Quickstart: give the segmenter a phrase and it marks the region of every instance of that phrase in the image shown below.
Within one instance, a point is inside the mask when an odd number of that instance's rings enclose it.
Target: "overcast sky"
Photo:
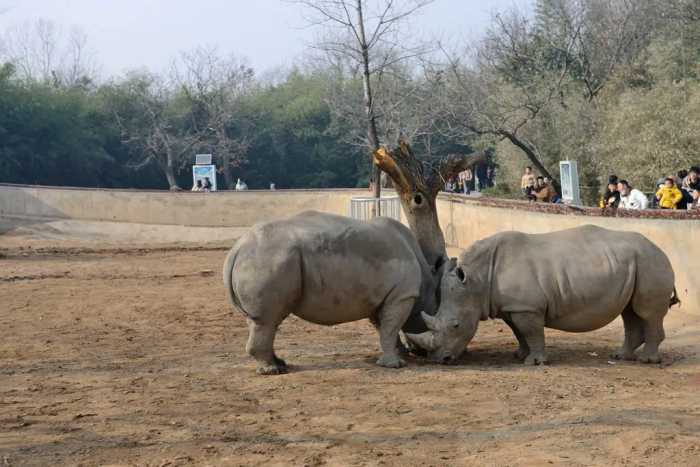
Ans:
[[[0,17],[0,30],[44,18],[52,21],[66,30],[76,25],[87,34],[90,47],[96,52],[104,74],[115,74],[131,68],[147,67],[156,70],[164,69],[177,52],[201,45],[216,45],[222,53],[232,53],[245,58],[259,72],[290,66],[313,38],[313,29],[306,27],[302,8],[279,0],[0,0],[0,8],[5,12]],[[493,12],[514,6],[527,11],[532,0],[437,0],[413,20],[413,29],[428,37],[438,36],[468,40],[480,37]]]

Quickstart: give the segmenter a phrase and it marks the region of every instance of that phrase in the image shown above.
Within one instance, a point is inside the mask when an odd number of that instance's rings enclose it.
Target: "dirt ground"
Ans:
[[[619,321],[600,331],[584,334],[547,333],[550,364],[544,367],[525,367],[514,361],[515,339],[501,321],[484,323],[459,366],[435,366],[413,358],[403,370],[377,368],[378,336],[365,321],[327,328],[290,318],[283,325],[275,347],[292,367],[288,375],[265,377],[255,375],[253,362],[243,353],[247,332],[243,317],[233,312],[226,301],[220,271],[226,251],[220,244],[202,246],[164,245],[138,246],[39,240],[4,235],[0,241],[0,466],[29,465],[402,465],[700,465],[700,328],[687,306],[670,312],[662,365],[609,362],[608,355],[621,342],[622,329]]]

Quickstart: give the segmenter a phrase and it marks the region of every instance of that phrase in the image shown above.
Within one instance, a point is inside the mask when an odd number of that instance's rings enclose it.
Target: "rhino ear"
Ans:
[[[460,266],[461,267],[457,267],[455,271],[458,278],[463,284],[466,284],[467,278],[466,274],[462,267]]]
[[[435,336],[433,332],[429,331],[419,334],[405,333],[406,338],[420,347],[428,351],[432,351],[436,348],[434,340]]]

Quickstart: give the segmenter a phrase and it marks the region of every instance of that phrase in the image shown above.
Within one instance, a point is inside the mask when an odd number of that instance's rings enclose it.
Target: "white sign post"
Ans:
[[[211,164],[212,160],[212,154],[197,154],[195,165],[192,166],[193,180],[193,185],[196,185],[198,180],[201,181],[202,185],[206,187],[206,180],[208,179],[211,186],[210,191],[217,191],[216,170],[216,166]]]
[[[581,205],[578,171],[576,161],[560,161],[560,175],[562,194],[562,199],[564,203],[574,205]]]

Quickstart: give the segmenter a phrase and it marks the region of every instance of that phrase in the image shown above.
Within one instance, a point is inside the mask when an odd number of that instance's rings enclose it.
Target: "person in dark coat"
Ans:
[[[611,175],[609,178],[607,188],[603,196],[602,207],[615,208],[619,206],[621,197],[620,192],[617,190],[618,178],[616,175]]]

